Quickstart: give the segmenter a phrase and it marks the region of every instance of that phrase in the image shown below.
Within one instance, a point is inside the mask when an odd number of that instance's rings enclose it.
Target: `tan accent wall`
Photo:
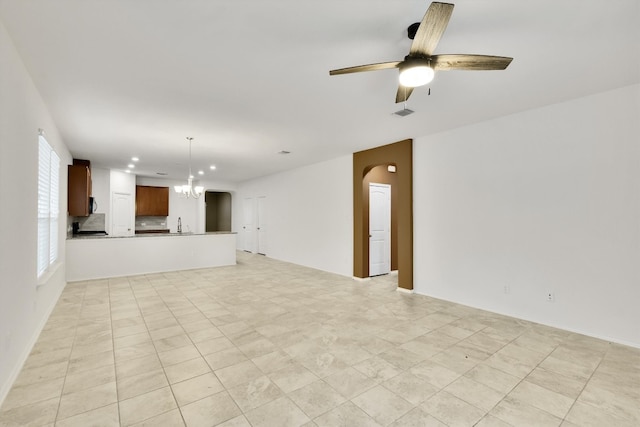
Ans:
[[[413,251],[412,170],[412,139],[407,139],[396,143],[354,153],[353,158],[353,180],[354,232],[354,276],[362,278],[369,277],[368,199],[368,182],[366,185],[367,191],[364,191],[367,174],[377,166],[393,164],[398,168],[395,174],[397,192],[394,204],[392,186],[392,204],[396,210],[397,261],[398,279],[398,286],[405,289],[413,290]]]

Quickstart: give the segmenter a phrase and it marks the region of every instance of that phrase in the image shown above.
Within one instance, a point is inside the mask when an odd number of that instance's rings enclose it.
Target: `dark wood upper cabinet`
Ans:
[[[68,166],[68,216],[89,216],[89,198],[92,194],[91,171],[90,166],[74,164]]]
[[[136,216],[169,216],[169,187],[160,187],[136,185]]]

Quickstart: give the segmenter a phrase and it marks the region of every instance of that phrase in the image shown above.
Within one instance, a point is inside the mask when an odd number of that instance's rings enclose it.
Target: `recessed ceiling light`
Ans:
[[[135,168],[135,165],[133,164],[128,164],[128,168]]]
[[[215,165],[211,165],[210,168],[210,170],[215,170],[216,168],[216,166]]]
[[[127,173],[131,173],[131,170],[128,169],[124,171]]]
[[[198,172],[199,175],[204,175],[204,171],[200,170]]]
[[[137,157],[133,157],[130,159],[134,162],[138,162],[139,160],[139,158]]]

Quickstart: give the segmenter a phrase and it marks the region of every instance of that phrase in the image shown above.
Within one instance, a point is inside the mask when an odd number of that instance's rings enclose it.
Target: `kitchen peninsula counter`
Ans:
[[[67,240],[84,239],[126,239],[130,238],[151,237],[183,236],[192,236],[215,235],[238,234],[235,232],[207,232],[203,233],[185,232],[180,233],[174,232],[168,232],[164,233],[142,233],[133,235],[125,236],[97,235],[72,235],[67,238]]]
[[[236,265],[236,232],[208,232],[206,233],[181,233],[141,234],[129,236],[77,236],[68,238],[66,242],[66,281],[75,281],[193,269]]]

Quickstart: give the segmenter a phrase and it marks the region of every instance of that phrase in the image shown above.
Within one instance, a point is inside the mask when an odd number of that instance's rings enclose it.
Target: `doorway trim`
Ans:
[[[399,142],[354,153],[353,158],[353,231],[354,235],[353,254],[353,276],[359,278],[369,278],[369,240],[368,219],[365,218],[363,179],[370,169],[378,165],[393,164],[397,166],[398,192],[398,199],[397,203],[398,221],[397,229],[398,235],[398,287],[407,290],[413,290],[413,222],[412,199],[413,192],[412,151],[413,140],[408,139]]]

